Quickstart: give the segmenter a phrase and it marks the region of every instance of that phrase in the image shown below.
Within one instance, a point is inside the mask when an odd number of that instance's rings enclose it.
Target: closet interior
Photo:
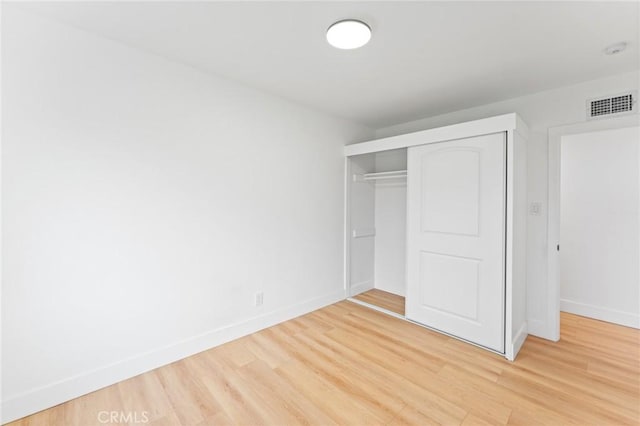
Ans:
[[[350,250],[351,258],[349,295],[354,299],[405,316],[406,272],[407,163],[407,147],[387,151],[358,155],[349,158],[350,166],[349,198],[351,242]]]

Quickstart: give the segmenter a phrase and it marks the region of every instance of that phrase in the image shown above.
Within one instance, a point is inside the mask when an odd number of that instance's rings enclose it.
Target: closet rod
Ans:
[[[364,180],[371,180],[388,179],[407,178],[407,170],[399,170],[397,171],[381,172],[364,174],[363,177]]]

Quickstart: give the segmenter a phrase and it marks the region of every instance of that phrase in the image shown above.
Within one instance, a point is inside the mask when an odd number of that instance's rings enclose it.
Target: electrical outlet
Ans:
[[[263,305],[263,296],[264,296],[263,292],[259,292],[255,294],[255,306],[257,307]]]

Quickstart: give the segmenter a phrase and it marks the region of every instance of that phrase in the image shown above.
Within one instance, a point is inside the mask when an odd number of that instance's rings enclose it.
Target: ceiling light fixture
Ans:
[[[627,46],[627,42],[621,42],[614,44],[607,47],[603,52],[607,55],[614,55],[620,53],[625,50]]]
[[[365,23],[361,21],[352,19],[337,21],[329,27],[327,31],[326,36],[328,43],[337,48],[342,49],[355,49],[363,46],[368,43],[371,37],[371,28]]]

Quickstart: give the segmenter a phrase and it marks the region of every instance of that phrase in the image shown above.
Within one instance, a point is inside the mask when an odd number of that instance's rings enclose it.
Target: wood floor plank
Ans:
[[[75,425],[97,426],[103,424],[101,419],[110,418],[112,412],[120,412],[123,405],[117,385],[114,385],[73,400],[64,404],[64,424]],[[108,413],[106,418],[104,413]]]
[[[220,405],[218,404],[202,382],[198,370],[192,367],[197,360],[202,359],[202,355],[198,354],[192,357],[176,362],[161,368],[154,371],[161,386],[171,405],[176,416],[182,424],[194,424],[221,411]]]
[[[145,412],[150,426],[262,425],[428,425],[432,424],[497,425],[640,425],[640,331],[569,314],[561,313],[562,333],[558,343],[529,336],[515,362],[436,332],[350,302],[343,301],[111,386],[14,422],[10,426],[78,426],[127,424],[126,418],[121,422],[101,422],[98,416],[101,411],[114,411],[124,415]]]
[[[117,384],[118,390],[121,396],[122,404],[121,410],[124,412],[139,413],[140,418],[144,412],[144,417],[150,422],[158,421],[158,423],[162,423],[161,419],[165,419],[174,415],[174,410],[166,392],[164,390],[160,381],[154,372],[149,372]]]
[[[383,419],[370,412],[359,400],[350,399],[348,394],[325,380],[317,373],[309,368],[305,365],[298,362],[295,362],[276,369],[277,373],[284,378],[302,394],[307,398],[312,401],[338,424],[346,424],[351,423],[355,424],[378,425],[382,425],[386,423]]]
[[[317,343],[331,349],[342,362],[350,362],[348,366],[354,371],[360,371],[372,380],[376,382],[376,386],[381,388],[388,386],[407,406],[421,407],[421,413],[440,424],[458,424],[463,417],[467,414],[465,410],[450,403],[446,400],[409,380],[405,377],[392,371],[386,365],[368,361],[362,354],[357,346],[344,345],[324,335],[314,337]],[[362,368],[364,360],[367,369]]]
[[[372,289],[370,290],[359,294],[353,297],[355,299],[380,307],[401,315],[405,315],[405,297],[377,289]]]
[[[427,426],[432,425],[439,425],[442,424],[430,418],[422,413],[418,410],[414,408],[406,405],[388,425],[389,426],[414,425],[423,425]]]
[[[283,409],[291,411],[295,418],[293,423],[307,425],[317,424],[332,425],[337,424],[312,402],[297,392],[296,389],[283,379],[272,369],[262,362],[257,360],[243,368],[241,372],[248,382],[255,383],[261,395],[268,395],[272,399],[271,404],[281,405]]]
[[[315,339],[305,340],[305,334],[300,334],[294,337],[288,335],[275,326],[270,331],[272,340],[283,346],[291,348],[291,356],[298,362],[305,365],[313,364],[316,374],[329,383],[339,389],[348,392],[350,399],[356,401],[385,422],[392,419],[395,412],[401,408],[403,404],[401,401],[396,401],[392,393],[385,393],[380,387],[374,386],[364,377],[344,366],[340,359],[333,356],[318,345]]]

